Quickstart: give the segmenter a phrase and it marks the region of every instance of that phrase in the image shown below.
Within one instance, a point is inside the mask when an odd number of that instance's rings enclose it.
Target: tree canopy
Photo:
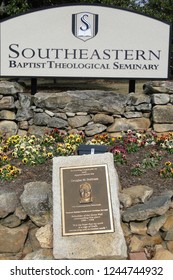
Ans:
[[[163,0],[165,1],[159,0],[13,0],[7,1],[9,0],[1,1],[0,11],[0,15],[4,17],[6,16],[18,14],[27,11],[31,9],[39,8],[47,6],[52,6],[60,4],[73,4],[75,3],[82,4],[86,3],[91,4],[96,4],[113,5],[119,7],[130,9],[143,13],[147,15],[155,17],[161,20],[164,20],[170,23],[173,23],[173,0]]]

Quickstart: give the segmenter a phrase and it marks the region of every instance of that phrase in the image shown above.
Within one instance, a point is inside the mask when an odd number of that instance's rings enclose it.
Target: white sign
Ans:
[[[1,35],[0,66],[0,76],[31,77],[60,77],[115,78],[127,78],[131,79],[135,78],[164,79],[168,78],[169,70],[170,25],[160,21],[131,11],[102,6],[86,5],[69,5],[40,10],[4,20],[0,23]]]

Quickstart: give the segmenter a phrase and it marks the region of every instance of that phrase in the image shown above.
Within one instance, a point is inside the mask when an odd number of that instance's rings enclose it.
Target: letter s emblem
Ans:
[[[82,31],[86,31],[86,30],[90,29],[91,25],[89,23],[85,18],[85,17],[89,17],[87,16],[89,15],[85,14],[81,17],[81,20],[84,25],[85,26],[80,26],[80,28]]]

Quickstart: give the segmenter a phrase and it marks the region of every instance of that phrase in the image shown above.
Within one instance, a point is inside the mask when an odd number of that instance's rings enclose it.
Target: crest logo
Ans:
[[[93,38],[97,35],[98,31],[98,14],[94,14],[87,12],[83,12],[81,13],[73,14],[72,17],[72,32],[74,36],[81,40],[86,41]]]

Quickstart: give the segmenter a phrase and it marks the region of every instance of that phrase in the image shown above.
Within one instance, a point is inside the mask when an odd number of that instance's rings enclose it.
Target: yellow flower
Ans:
[[[15,175],[15,170],[14,169],[10,171],[10,175],[12,176]]]
[[[81,142],[81,140],[78,136],[78,138],[76,138],[76,142],[79,143]]]
[[[170,161],[168,161],[164,163],[166,164],[164,165],[170,166],[172,163]]]
[[[3,146],[3,151],[6,151],[8,148],[8,146],[6,145]]]
[[[12,167],[9,163],[9,165],[7,165],[7,169],[10,171],[11,170],[13,170],[13,165]]]
[[[26,148],[23,146],[21,146],[20,149],[20,151],[24,152]]]
[[[64,144],[60,143],[59,142],[58,147],[63,147],[63,145]]]
[[[17,140],[15,139],[14,140],[13,138],[12,143],[14,146],[17,142]]]
[[[92,139],[91,141],[93,144],[97,143],[97,140],[96,139]]]
[[[22,162],[24,163],[22,164],[27,164],[28,163],[28,159],[27,158],[23,158]]]
[[[36,136],[34,135],[32,135],[29,137],[33,140],[37,139],[36,138]]]
[[[8,159],[8,158],[5,154],[2,159],[4,160],[2,161],[7,161]]]
[[[66,143],[65,147],[68,149],[71,148],[71,144],[67,143]]]
[[[50,152],[47,154],[48,158],[52,158],[53,157],[53,153]]]

